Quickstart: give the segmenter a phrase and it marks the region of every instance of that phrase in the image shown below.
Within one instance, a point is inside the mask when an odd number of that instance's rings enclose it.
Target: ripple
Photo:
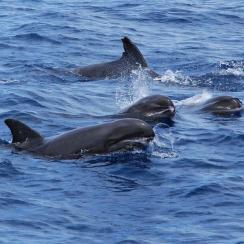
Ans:
[[[186,194],[185,195],[186,198],[198,196],[200,196],[212,194],[220,194],[227,189],[216,183],[210,183],[212,184],[201,185],[203,186],[196,187],[190,191]]]
[[[0,198],[0,206],[8,207],[13,205],[16,206],[14,205],[18,205],[22,206],[21,205],[25,206],[32,205],[27,202],[22,200],[12,198],[8,198],[4,197],[6,198]]]
[[[0,243],[32,243],[41,242],[60,243],[194,243],[241,242],[243,235],[243,199],[244,117],[234,118],[224,118],[196,112],[191,106],[197,106],[213,95],[228,95],[237,97],[244,101],[243,8],[241,1],[228,1],[221,5],[216,0],[211,2],[185,1],[155,1],[151,2],[111,1],[40,1],[29,0],[23,1],[1,1],[0,72],[0,139],[1,158],[0,163],[0,235]],[[10,138],[10,132],[3,122],[8,116],[22,120],[45,135],[52,135],[78,127],[101,123],[108,120],[104,115],[114,113],[143,97],[152,94],[168,95],[177,102],[177,113],[171,127],[162,124],[154,126],[156,137],[147,150],[126,153],[86,156],[77,160],[51,160],[13,151],[5,138]],[[120,56],[123,49],[120,39],[128,35],[138,46],[150,66],[162,74],[161,79],[154,81],[141,70],[135,72],[128,78],[110,80],[86,81],[72,74],[71,70],[78,66],[114,60]],[[100,139],[95,135],[92,140]]]
[[[10,177],[15,176],[21,174],[23,174],[15,168],[12,164],[10,160],[5,160],[1,162],[0,163],[0,177]]]
[[[43,118],[41,119],[38,115],[37,113],[33,112],[22,112],[18,110],[10,110],[6,112],[0,114],[0,118],[4,119],[9,118],[16,118],[20,120],[24,120],[29,121],[36,122],[38,123],[44,120]]]
[[[13,80],[15,79],[11,80],[0,80],[0,85],[6,85],[14,83],[20,83],[20,81],[18,80]]]
[[[33,221],[32,219],[28,220],[14,220],[10,219],[8,220],[0,220],[0,223],[5,225],[10,226],[13,228],[20,227],[25,228],[29,228],[35,230],[39,230],[46,226],[46,223],[45,223],[38,221]]]
[[[134,240],[131,240],[127,239],[129,240],[125,240],[121,241],[115,243],[118,244],[139,244],[143,242],[139,242]]]
[[[37,33],[28,33],[26,34],[19,34],[14,36],[14,38],[16,38],[22,40],[37,42],[46,42],[54,44],[61,44],[61,42],[55,40],[48,37],[46,37]]]
[[[4,101],[4,105],[5,104],[10,107],[11,106],[13,106],[21,104],[27,104],[34,107],[44,108],[45,106],[43,105],[35,99],[22,96],[14,94],[10,94],[8,95],[12,98],[9,98]]]

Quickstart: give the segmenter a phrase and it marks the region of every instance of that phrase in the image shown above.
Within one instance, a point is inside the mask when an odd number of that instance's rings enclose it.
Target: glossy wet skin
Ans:
[[[173,118],[175,114],[175,107],[171,99],[165,96],[159,95],[153,95],[141,99],[131,106],[121,112],[122,115],[130,117],[139,118],[146,121],[159,121],[169,120],[173,119]]]
[[[7,119],[5,122],[10,129],[13,135],[13,145],[18,148],[32,152],[43,156],[63,158],[77,158],[83,153],[95,154],[112,152],[117,150],[126,149],[132,149],[144,145],[154,138],[154,133],[152,129],[146,122],[136,119],[123,119],[99,125],[75,129],[50,139],[43,139],[39,134],[23,123],[17,120]]]
[[[121,58],[114,61],[97,64],[90,65],[83,67],[74,69],[74,73],[92,80],[103,79],[115,79],[122,76],[129,74],[132,70],[137,69],[140,67],[145,69],[149,76],[153,78],[160,76],[152,70],[148,68],[148,64],[142,54],[138,48],[127,36],[122,39],[124,50]]]
[[[242,107],[242,102],[237,98],[229,96],[220,96],[211,99],[205,103],[201,109],[203,111],[212,113],[216,115],[224,116],[233,115],[239,115],[243,108]]]

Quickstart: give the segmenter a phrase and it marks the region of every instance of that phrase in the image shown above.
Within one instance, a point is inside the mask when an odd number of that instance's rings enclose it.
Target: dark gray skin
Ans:
[[[121,58],[117,60],[109,62],[91,65],[75,69],[74,73],[92,80],[105,79],[113,79],[130,74],[132,71],[137,69],[140,67],[146,70],[147,73],[153,78],[161,76],[152,70],[150,70],[146,61],[142,54],[135,44],[127,37],[125,37],[122,39],[124,50]]]
[[[208,100],[207,102],[202,105],[201,110],[201,111],[208,112],[212,113],[213,114],[221,116],[225,116],[240,115],[241,112],[243,108],[242,107],[242,102],[237,98],[235,98],[231,96],[220,96]]]
[[[135,118],[140,119],[147,122],[165,122],[167,123],[171,121],[172,123],[172,120],[175,114],[175,107],[171,99],[165,96],[159,95],[152,95],[143,98],[139,100],[134,104],[119,113],[117,116],[129,118]]]
[[[5,122],[11,131],[13,137],[12,144],[15,148],[28,151],[43,156],[66,159],[78,158],[84,154],[96,154],[107,153],[120,150],[131,150],[135,148],[143,148],[154,137],[154,133],[151,127],[146,122],[136,119],[123,119],[99,125],[75,129],[60,135],[53,138],[44,138],[37,132],[18,120],[10,119],[6,119]]]

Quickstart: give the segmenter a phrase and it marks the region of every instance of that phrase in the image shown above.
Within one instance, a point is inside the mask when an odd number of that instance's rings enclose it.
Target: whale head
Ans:
[[[212,113],[216,115],[224,116],[235,115],[239,115],[242,110],[242,102],[237,98],[230,96],[220,96],[211,99],[204,104],[202,108],[203,111]]]
[[[163,122],[166,120],[170,120],[174,117],[175,113],[175,107],[171,99],[165,96],[159,95],[153,95],[141,99],[134,104],[123,111],[122,110],[122,114],[127,115],[133,117],[139,118],[146,121],[159,121]]]
[[[107,134],[106,140],[104,143],[105,151],[110,152],[120,150],[126,150],[135,149],[139,148],[139,149],[143,148],[153,139],[155,135],[153,130],[151,126],[145,122],[141,120],[137,119],[121,119],[110,123],[110,128],[111,128]]]

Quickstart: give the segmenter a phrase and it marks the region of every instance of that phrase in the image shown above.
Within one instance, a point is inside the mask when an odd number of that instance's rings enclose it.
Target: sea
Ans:
[[[244,100],[244,2],[240,0],[225,1],[221,0],[156,0],[150,1],[92,0],[0,0],[0,7],[0,185],[0,243],[7,244],[57,244],[62,243],[113,244],[229,243],[239,244],[244,243],[244,118],[240,116],[220,117],[199,111],[198,107],[213,96],[228,95]],[[155,137],[146,150],[84,156],[77,160],[63,160],[42,157],[13,149],[10,145],[12,135],[3,121],[8,118],[18,119],[39,132],[45,137],[51,137],[75,128],[99,124],[110,121],[109,115],[117,113],[141,98],[152,94],[160,94],[170,97],[176,105],[176,115],[172,126],[161,123],[154,125]],[[90,81],[76,75],[72,71],[78,67],[115,60],[121,57],[123,48],[121,40],[126,35],[138,46],[151,68],[161,75],[160,79],[154,80],[146,75],[142,69],[135,70],[127,77]]]

